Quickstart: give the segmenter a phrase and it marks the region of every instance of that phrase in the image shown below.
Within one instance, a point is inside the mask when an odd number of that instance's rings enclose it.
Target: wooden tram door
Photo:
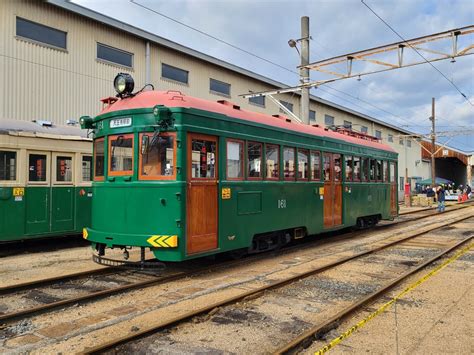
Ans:
[[[218,216],[218,168],[217,137],[191,133],[188,134],[187,149],[187,177],[188,186],[187,193],[187,254],[199,253],[211,250],[216,249],[218,245],[217,240]]]
[[[342,157],[340,154],[330,153],[323,153],[324,175],[324,228],[332,228],[342,224]]]

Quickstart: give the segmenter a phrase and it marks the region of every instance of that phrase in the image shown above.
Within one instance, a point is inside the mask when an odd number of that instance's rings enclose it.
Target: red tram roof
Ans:
[[[103,114],[124,110],[144,108],[151,108],[157,105],[162,105],[168,107],[178,107],[198,109],[222,114],[231,117],[275,127],[291,131],[300,132],[321,137],[327,137],[348,142],[354,144],[392,152],[396,151],[389,146],[376,141],[355,137],[319,127],[296,123],[292,122],[284,116],[278,115],[277,117],[265,114],[244,110],[237,105],[225,100],[220,100],[216,102],[185,95],[177,91],[147,91],[138,94],[132,97],[121,99],[106,106],[100,113]]]

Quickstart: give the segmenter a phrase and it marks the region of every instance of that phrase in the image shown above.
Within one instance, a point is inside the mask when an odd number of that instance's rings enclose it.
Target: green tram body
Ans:
[[[11,120],[1,120],[0,125],[0,242],[7,242],[46,237],[81,233],[84,227],[90,225],[92,192],[91,182],[92,176],[92,146],[91,139],[86,137],[84,130],[72,127],[46,127],[36,123]]]
[[[178,94],[149,91],[112,103],[98,116],[81,118],[82,126],[94,129],[95,170],[96,176],[93,183],[92,226],[84,231],[84,236],[102,256],[106,247],[149,247],[157,259],[163,261],[180,261],[240,249],[256,251],[256,239],[271,245],[275,235],[287,242],[291,239],[354,226],[361,221],[360,217],[372,216],[364,222],[376,222],[380,219],[391,219],[398,214],[396,172],[397,154],[389,149],[383,150],[347,142],[347,136],[318,128],[322,132],[330,133],[332,138],[317,136],[232,117],[232,109],[239,113],[244,111],[228,102],[212,103]],[[324,226],[324,215],[330,219],[332,214],[324,210],[324,188],[323,176],[317,180],[284,180],[284,169],[280,168],[277,180],[250,179],[246,158],[243,165],[244,177],[240,180],[227,178],[226,141],[244,142],[242,156],[247,157],[247,142],[260,142],[263,150],[271,145],[278,145],[280,151],[278,165],[283,168],[283,148],[290,147],[322,152],[338,153],[343,157],[354,156],[382,160],[392,176],[386,176],[386,182],[341,182],[341,223],[333,226]],[[165,180],[143,180],[138,166],[142,157],[143,132],[151,133],[160,130],[160,138],[175,134],[176,146],[173,159],[175,176]],[[188,151],[192,137],[202,138],[215,137],[217,145],[215,160],[217,164],[217,179],[193,181],[190,177],[192,153]],[[111,142],[133,136],[133,158],[131,172],[111,177]],[[193,102],[208,102],[211,108],[207,110],[193,107]],[[225,107],[226,112],[210,112],[217,106]],[[98,149],[106,151],[102,159],[96,157]],[[261,163],[261,173],[265,177],[266,164]],[[264,115],[276,123],[282,119]],[[346,165],[341,163],[344,178]],[[293,167],[298,168],[298,162],[294,160]],[[179,107],[169,107],[169,102]],[[285,122],[288,126],[299,124]],[[174,241],[167,238],[177,236]]]

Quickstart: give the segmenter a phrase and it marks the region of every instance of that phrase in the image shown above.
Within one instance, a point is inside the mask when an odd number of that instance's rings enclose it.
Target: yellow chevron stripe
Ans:
[[[147,242],[154,247],[168,248],[171,247],[177,247],[178,243],[178,239],[176,234],[171,236],[167,235],[152,235],[151,237],[147,239]]]

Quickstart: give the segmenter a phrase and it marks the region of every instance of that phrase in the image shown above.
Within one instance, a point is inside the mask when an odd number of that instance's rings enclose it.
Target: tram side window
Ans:
[[[16,152],[6,151],[0,151],[0,181],[12,181],[16,180]]]
[[[390,180],[391,183],[395,183],[396,182],[395,169],[395,163],[391,162],[390,165],[390,169],[389,174],[390,172],[389,176]]]
[[[83,182],[87,182],[92,181],[93,176],[92,175],[92,157],[90,156],[82,156],[82,180]]]
[[[353,157],[353,181],[360,181],[361,179],[361,168],[360,164],[361,162],[361,158],[359,157]]]
[[[214,178],[216,173],[215,169],[216,159],[216,142],[199,139],[192,139],[192,178]]]
[[[309,158],[309,151],[307,150],[302,150],[298,149],[298,179],[305,180],[309,179],[308,178],[308,170],[309,166],[308,162]]]
[[[369,163],[370,159],[368,158],[362,158],[361,162],[362,168],[362,181],[368,181],[369,179]]]
[[[312,151],[311,154],[311,180],[315,180],[319,181],[321,178],[321,161],[320,154],[321,153]]]
[[[324,181],[331,181],[331,155],[329,154],[324,154],[323,157],[323,161],[324,177]]]
[[[142,134],[141,137],[145,136],[145,135],[149,137],[148,149],[143,149],[140,147],[140,179],[171,178],[175,176],[175,139],[174,135],[163,134],[156,136],[150,133],[151,134]]]
[[[376,179],[376,160],[374,159],[370,159],[370,169],[369,167],[370,179],[371,181],[375,181]]]
[[[277,145],[267,144],[266,147],[266,178],[269,179],[279,179],[279,146]]]
[[[376,160],[376,180],[379,181],[383,181],[383,178],[382,173],[383,175],[382,166],[382,161],[380,160]]]
[[[109,147],[110,151],[109,170],[111,175],[131,175],[133,172],[133,135],[117,135],[109,138]]]
[[[353,157],[351,156],[346,156],[345,159],[346,164],[345,169],[345,180],[350,182],[351,181],[353,180]]]
[[[333,155],[334,159],[334,181],[339,182],[337,181],[342,181],[342,165],[341,161],[342,159],[340,154],[335,154]]]
[[[284,147],[283,153],[284,167],[284,178],[287,179],[294,179],[295,175],[295,148]]]
[[[47,160],[46,155],[36,154],[29,154],[29,182],[42,182],[46,181],[46,166]]]
[[[96,180],[98,180],[103,179],[105,171],[105,166],[104,155],[105,145],[103,137],[102,139],[94,140],[94,172]]]
[[[72,157],[58,156],[56,159],[56,181],[59,182],[72,182]]]
[[[383,161],[383,180],[384,182],[388,182],[388,163],[387,161]]]
[[[248,178],[261,178],[262,176],[261,170],[262,152],[262,143],[248,142],[247,147],[247,152],[248,158],[247,162],[248,166]]]
[[[243,161],[243,143],[236,141],[227,141],[227,179],[238,179],[243,178],[243,167],[242,169]]]

